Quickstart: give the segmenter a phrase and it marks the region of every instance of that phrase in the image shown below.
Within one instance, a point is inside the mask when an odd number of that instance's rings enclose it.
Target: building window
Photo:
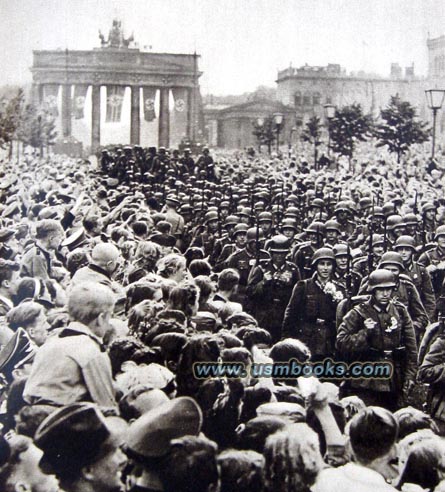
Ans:
[[[311,96],[309,94],[305,94],[303,98],[303,105],[306,106],[310,106],[311,104]]]
[[[297,106],[301,106],[302,102],[302,99],[301,92],[296,92],[294,96],[294,105]]]
[[[321,103],[321,94],[319,92],[315,92],[313,96],[313,105],[316,106],[320,105]]]
[[[332,98],[331,96],[327,96],[326,99],[326,104],[332,104]]]

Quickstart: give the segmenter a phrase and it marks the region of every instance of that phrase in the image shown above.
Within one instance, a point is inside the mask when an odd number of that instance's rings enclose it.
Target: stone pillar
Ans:
[[[100,85],[92,85],[92,123],[91,146],[91,152],[95,152],[100,145],[100,123],[101,119],[100,108]]]
[[[32,89],[31,94],[32,104],[36,106],[39,106],[41,102],[41,84],[37,83],[33,83],[32,85]]]
[[[169,146],[169,97],[169,88],[160,88],[160,104],[159,127],[159,147],[163,147],[168,148]]]
[[[192,106],[193,104],[192,89],[187,89],[187,127],[186,134],[188,139],[192,139],[192,130],[191,132],[192,126],[193,111]]]
[[[63,84],[62,87],[62,131],[63,137],[67,137],[71,136],[72,128],[72,111],[71,88],[71,84]]]
[[[131,102],[130,133],[130,143],[133,145],[140,145],[140,90],[139,86],[131,86]]]

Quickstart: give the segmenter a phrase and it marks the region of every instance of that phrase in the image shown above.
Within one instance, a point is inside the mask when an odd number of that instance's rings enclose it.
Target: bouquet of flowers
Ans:
[[[337,303],[343,300],[344,296],[342,292],[338,290],[337,291],[336,285],[332,282],[327,282],[324,287],[324,293],[330,295],[333,299]]]

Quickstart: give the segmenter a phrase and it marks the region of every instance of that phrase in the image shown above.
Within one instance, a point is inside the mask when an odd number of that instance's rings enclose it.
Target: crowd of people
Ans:
[[[409,152],[399,164],[384,152],[363,144],[356,159],[338,165],[324,156],[316,171],[303,152],[269,155],[253,152],[220,153],[204,148],[200,156],[163,148],[109,147],[90,160],[54,155],[42,158],[28,154],[0,161],[0,490],[6,492],[105,492],[120,491],[211,492],[428,491],[445,492],[445,311],[443,285],[445,277],[445,171],[421,150]],[[372,372],[387,367],[389,374]]]

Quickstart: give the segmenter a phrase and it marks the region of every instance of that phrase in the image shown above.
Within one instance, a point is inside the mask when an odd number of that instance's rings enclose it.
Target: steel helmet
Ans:
[[[378,206],[375,206],[372,212],[372,217],[379,217],[384,218],[385,215],[382,207]]]
[[[310,204],[309,205],[310,208],[324,208],[325,204],[323,199],[318,198],[314,198]]]
[[[257,237],[257,229],[256,227],[252,227],[247,230],[247,240],[248,244],[250,242],[256,241]],[[264,233],[261,228],[258,228],[258,239],[261,240],[259,241],[264,240]]]
[[[266,211],[259,213],[258,220],[260,222],[272,222],[272,213]]]
[[[272,237],[268,248],[270,252],[276,252],[287,253],[289,250],[289,239],[285,236],[280,234]]]
[[[438,227],[435,232],[434,240],[437,240],[438,237],[442,235],[445,235],[445,225],[442,225]]]
[[[346,201],[342,201],[338,202],[334,210],[334,213],[339,213],[337,212],[344,211],[350,213],[351,213],[351,210],[348,202]]]
[[[401,247],[408,247],[412,249],[412,250],[416,250],[415,240],[412,236],[406,235],[401,235],[396,241],[394,248],[396,250]]]
[[[206,213],[204,219],[205,224],[206,224],[212,221],[217,221],[218,219],[218,212],[214,211],[210,211]]]
[[[395,229],[397,227],[405,226],[402,216],[394,214],[389,216],[388,216],[386,224],[387,229],[391,231]]]
[[[311,266],[315,266],[318,261],[325,260],[331,260],[335,265],[335,258],[333,250],[330,248],[323,247],[315,251],[313,256],[312,259]]]
[[[418,219],[415,213],[407,213],[403,218],[404,221],[406,225],[417,225],[418,223]]]
[[[343,256],[351,256],[351,250],[348,244],[341,243],[337,244],[333,247],[334,256],[336,257]]]
[[[435,210],[436,208],[436,206],[431,202],[426,202],[422,207],[422,213],[424,213],[429,210]]]
[[[332,220],[327,220],[324,225],[324,227],[325,231],[330,230],[334,230],[341,234],[340,224],[334,219],[330,219]]]
[[[228,215],[225,220],[224,226],[226,227],[232,225],[237,225],[239,222],[239,218],[235,215]]]
[[[285,210],[284,215],[286,217],[298,217],[299,215],[299,209],[296,207],[292,206],[290,207],[289,207]]]
[[[368,290],[372,292],[374,289],[381,288],[396,288],[396,279],[393,273],[385,269],[377,269],[372,272],[369,276],[368,283]]]
[[[237,234],[241,233],[246,234],[248,229],[248,228],[247,224],[241,223],[239,224],[237,224],[234,229],[233,234],[234,238]]]
[[[304,232],[311,233],[316,233],[322,235],[324,234],[324,225],[322,222],[314,221],[304,230]]]
[[[285,218],[282,222],[281,228],[282,230],[286,229],[290,229],[297,230],[296,221],[291,218]]]
[[[382,255],[379,265],[379,268],[383,268],[386,265],[394,265],[399,266],[403,271],[405,268],[402,257],[400,254],[394,251],[388,251]]]
[[[384,245],[384,236],[380,234],[372,234],[372,242],[373,246],[375,246],[379,244]]]

